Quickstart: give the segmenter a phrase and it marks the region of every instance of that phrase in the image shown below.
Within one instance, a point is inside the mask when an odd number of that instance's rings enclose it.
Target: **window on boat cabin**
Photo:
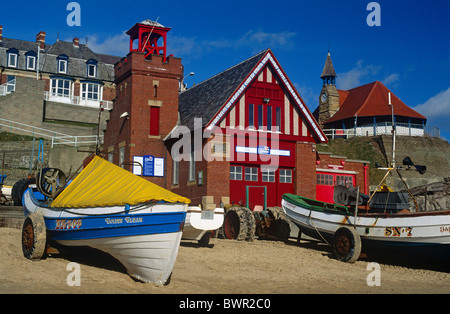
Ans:
[[[230,166],[230,180],[242,180],[242,167],[238,166]]]
[[[292,170],[288,169],[280,169],[279,172],[279,182],[282,183],[292,183]]]
[[[258,168],[254,167],[245,167],[245,181],[258,181]]]
[[[336,185],[340,185],[348,187],[354,186],[353,180],[353,176],[339,175],[337,176],[336,177]]]

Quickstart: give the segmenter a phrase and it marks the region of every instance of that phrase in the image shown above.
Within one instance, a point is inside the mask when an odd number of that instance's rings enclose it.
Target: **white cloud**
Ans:
[[[446,119],[450,118],[450,87],[446,90],[442,91],[436,95],[427,100],[425,103],[417,105],[413,109],[424,115],[429,119],[434,118]]]
[[[97,53],[113,55],[118,56],[125,56],[129,51],[129,37],[124,31],[120,34],[113,36],[108,36],[104,41],[100,41],[97,35],[88,35],[88,47]]]
[[[200,40],[195,37],[172,36],[168,44],[170,52],[177,56],[187,56],[197,58],[201,58],[201,56],[214,50],[227,48],[232,49],[240,49],[243,47],[252,47],[256,52],[271,47],[280,47],[286,49],[292,48],[293,44],[293,38],[297,33],[285,31],[281,32],[271,33],[260,30],[250,30],[235,40],[216,38],[209,40]],[[94,51],[100,53],[121,56],[127,55],[129,48],[129,37],[124,31],[120,34],[107,37],[105,40],[101,41],[98,36],[94,34],[88,36],[88,46]]]
[[[292,41],[293,37],[297,34],[294,32],[287,32],[289,31],[274,33],[270,33],[259,30],[256,31],[250,30],[242,36],[243,37],[237,41],[242,45],[252,45],[256,44],[263,45],[266,47],[280,47],[289,49],[292,45]]]
[[[337,75],[338,77],[336,82],[339,89],[346,90],[357,87],[364,84],[362,82],[374,77],[378,73],[381,68],[380,66],[368,65],[363,65],[363,60],[359,60],[354,68],[347,72],[343,73],[338,73]]]
[[[400,76],[398,73],[393,73],[395,74],[391,74],[385,78],[382,82],[384,85],[388,85],[394,83],[398,81]]]

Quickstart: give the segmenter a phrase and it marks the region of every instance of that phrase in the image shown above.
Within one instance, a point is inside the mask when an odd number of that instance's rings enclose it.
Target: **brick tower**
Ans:
[[[118,165],[125,163],[124,168],[131,171],[131,166],[125,165],[137,156],[144,156],[149,155],[164,159],[164,176],[143,176],[147,179],[165,188],[166,183],[164,177],[171,178],[171,161],[163,140],[178,122],[178,98],[179,84],[183,74],[181,59],[166,55],[166,45],[167,33],[170,29],[150,20],[146,20],[133,26],[127,33],[130,37],[130,51],[127,56],[115,65],[116,98],[110,116],[105,133],[104,151],[108,154],[108,159]]]

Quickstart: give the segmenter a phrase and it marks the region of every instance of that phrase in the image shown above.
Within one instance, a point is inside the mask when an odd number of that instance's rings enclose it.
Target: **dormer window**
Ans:
[[[67,74],[68,70],[68,60],[69,58],[65,55],[59,55],[57,59],[57,71],[58,73]]]
[[[29,70],[36,70],[36,61],[37,57],[35,52],[34,51],[30,51],[25,54],[26,56],[26,69]]]
[[[8,67],[12,67],[17,68],[18,60],[18,50],[14,48],[7,50],[8,66]]]
[[[97,75],[97,61],[93,59],[91,59],[87,61],[87,76],[90,77],[96,77]]]

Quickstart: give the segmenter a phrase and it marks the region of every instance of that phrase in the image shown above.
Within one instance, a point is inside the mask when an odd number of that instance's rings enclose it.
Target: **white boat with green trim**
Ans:
[[[442,252],[450,250],[450,210],[426,212],[412,212],[405,210],[395,213],[379,213],[362,210],[356,213],[354,208],[314,200],[291,194],[284,194],[282,201],[282,207],[287,216],[298,226],[301,232],[316,239],[330,243],[334,254],[342,261],[353,262],[357,260],[360,254],[362,246],[378,247],[405,248],[416,250],[432,251],[436,250]]]

